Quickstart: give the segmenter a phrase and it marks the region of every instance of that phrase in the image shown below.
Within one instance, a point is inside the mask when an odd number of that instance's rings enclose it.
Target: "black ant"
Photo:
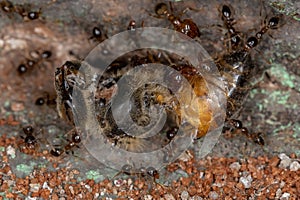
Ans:
[[[264,26],[254,35],[256,36],[251,36],[247,39],[242,48],[229,54],[225,54],[219,59],[215,60],[217,66],[221,74],[224,79],[225,87],[227,91],[227,111],[226,109],[227,119],[228,119],[234,115],[238,110],[241,107],[243,99],[251,88],[249,81],[254,74],[255,67],[253,62],[251,58],[250,51],[258,45],[261,40],[263,35],[271,29],[277,29],[279,24],[280,19],[279,16],[271,17],[267,23],[265,19]],[[264,142],[261,134],[249,134],[249,132],[244,126],[243,128],[240,121],[233,121],[229,120],[230,123],[233,123],[233,126],[238,129],[249,138],[253,139],[253,141],[264,146]],[[225,15],[230,17],[230,14]]]
[[[32,69],[32,68],[36,63],[35,61],[27,59],[25,63],[20,64],[17,69],[17,70],[20,75],[24,74],[30,70]]]
[[[41,53],[40,53],[36,51],[32,57],[34,57],[34,60],[30,59],[26,59],[26,61],[22,63],[18,66],[17,70],[20,75],[24,74],[29,71],[35,66],[39,64],[45,60],[49,59],[52,55],[52,52],[48,50],[46,50]]]
[[[244,135],[250,139],[251,139],[256,143],[263,146],[265,143],[264,139],[263,138],[261,133],[249,133],[248,129],[245,127],[243,127],[242,122],[240,120],[230,119],[229,123],[235,128],[236,128],[238,133],[240,133]]]
[[[134,31],[136,28],[136,21],[135,20],[131,20],[128,25],[127,30]]]
[[[12,4],[13,3],[7,0],[4,0],[0,2],[1,9],[6,12],[13,12],[14,9],[14,5]]]
[[[241,41],[240,33],[236,31],[234,27],[232,26],[237,22],[232,17],[233,11],[232,13],[232,8],[229,7],[231,6],[226,5],[222,5],[220,11],[221,15],[224,25],[226,28],[228,32],[229,33],[227,33],[230,39],[229,46],[230,48],[235,49],[238,47]]]
[[[118,176],[123,173],[124,174],[130,176],[134,175],[139,176],[144,178],[147,177],[151,177],[156,184],[158,184],[156,181],[158,178],[159,180],[159,174],[158,170],[157,170],[153,167],[151,167],[151,166],[147,168],[143,167],[139,168],[138,170],[134,170],[133,166],[128,164],[124,164],[126,165],[123,165],[121,171],[117,173],[114,177],[114,178]],[[159,184],[161,187],[162,185]]]
[[[50,105],[56,105],[56,100],[54,99],[50,99],[50,95],[46,92],[45,91],[45,96],[41,97],[38,97],[35,102],[35,105],[40,106],[45,105],[43,104]]]
[[[170,12],[169,12],[167,4],[163,3],[158,3],[155,8],[155,12],[159,17],[161,16],[165,16],[173,25],[175,30],[188,36],[192,38],[195,38],[200,36],[200,32],[198,26],[194,23],[192,19],[187,19],[181,20],[179,16],[176,16]],[[171,2],[170,5],[171,9],[172,8],[171,6]]]
[[[24,141],[26,148],[31,149],[29,150],[34,150],[36,148],[37,144],[37,140],[35,136],[34,135],[34,128],[30,125],[28,126],[27,126],[22,129],[24,133],[27,136],[23,137],[25,136],[20,136]]]
[[[93,26],[92,32],[92,36],[88,39],[93,39],[93,38],[97,40],[99,42],[101,42],[104,41],[107,37],[108,39],[107,34],[102,31],[103,27],[101,25],[100,27],[96,26],[94,28]]]
[[[13,13],[13,12],[18,14],[25,20],[35,20],[39,18],[40,18],[41,12],[41,8],[37,11],[25,11],[29,9],[28,6],[25,9],[24,5],[18,5],[20,4],[15,5],[11,2],[7,0],[4,0],[0,2],[1,7],[3,11]]]
[[[81,142],[81,138],[79,134],[76,130],[73,129],[71,132],[73,132],[71,138],[71,140],[67,139],[68,143],[62,148],[53,148],[50,152],[51,155],[57,157],[61,156],[64,153],[69,154],[70,151],[73,155],[74,154],[74,150],[73,152],[74,147],[75,147],[79,148],[78,144]]]
[[[258,45],[258,44],[261,40],[263,35],[269,31],[271,29],[277,29],[279,27],[279,23],[280,19],[279,16],[275,16],[271,18],[270,19],[267,24],[265,21],[265,25],[261,28],[261,30],[256,33],[255,36],[252,36],[248,38],[244,47],[244,50],[248,51],[252,49]]]

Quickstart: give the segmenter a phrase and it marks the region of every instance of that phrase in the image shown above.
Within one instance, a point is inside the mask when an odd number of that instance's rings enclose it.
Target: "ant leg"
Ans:
[[[169,4],[170,8],[170,12],[173,13],[174,13],[173,1],[172,3],[170,0]]]
[[[182,14],[177,15],[180,17],[187,12],[190,11],[199,12],[204,10],[201,8],[199,9],[191,7],[187,7],[180,13]]]

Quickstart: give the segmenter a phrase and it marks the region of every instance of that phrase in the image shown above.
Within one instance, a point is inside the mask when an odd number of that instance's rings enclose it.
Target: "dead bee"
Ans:
[[[55,73],[55,88],[57,93],[57,97],[56,101],[57,105],[57,109],[59,116],[67,121],[72,124],[74,124],[73,118],[73,114],[72,97],[73,87],[76,81],[76,77],[78,76],[78,71],[81,65],[80,62],[73,62],[67,61],[62,67],[58,68],[57,69]]]

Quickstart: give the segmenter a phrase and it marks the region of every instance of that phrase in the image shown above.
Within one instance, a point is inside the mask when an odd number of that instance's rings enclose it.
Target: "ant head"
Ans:
[[[136,25],[136,21],[135,20],[131,20],[129,23],[129,24],[127,29],[130,30],[135,30]]]
[[[163,3],[160,3],[156,5],[155,9],[155,13],[158,15],[163,15],[167,13],[168,12],[168,8],[167,4]]]
[[[222,12],[222,17],[226,18],[230,18],[232,13],[230,7],[226,5],[223,5],[222,7],[221,14]]]
[[[178,129],[179,128],[175,127],[167,131],[167,137],[170,141],[171,140],[176,136]]]
[[[27,135],[31,135],[34,131],[34,128],[33,127],[29,125],[30,126],[27,126],[23,128],[23,132]]]
[[[102,33],[100,29],[98,27],[94,27],[92,32],[94,37],[97,38],[101,37]]]
[[[28,67],[26,65],[22,64],[19,65],[17,70],[20,75],[26,73],[28,71]]]
[[[131,165],[127,164],[126,164],[122,166],[122,171],[126,174],[130,174],[131,173],[133,168],[132,167]]]

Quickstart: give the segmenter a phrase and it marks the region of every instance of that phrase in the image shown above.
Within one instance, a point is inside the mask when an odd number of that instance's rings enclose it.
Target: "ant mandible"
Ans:
[[[198,27],[195,22],[194,23],[192,19],[187,19],[181,20],[179,16],[176,16],[170,12],[169,12],[167,4],[163,3],[158,3],[155,8],[155,13],[159,16],[157,17],[165,16],[173,25],[175,30],[188,36],[192,38],[195,38],[200,36],[200,32]],[[171,2],[170,5],[171,9],[172,8],[171,6]]]

